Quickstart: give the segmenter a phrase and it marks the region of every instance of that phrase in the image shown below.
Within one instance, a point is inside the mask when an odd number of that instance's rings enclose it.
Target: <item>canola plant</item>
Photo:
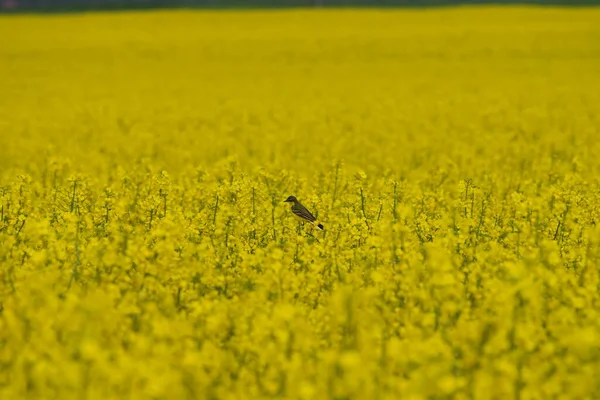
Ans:
[[[600,182],[600,78],[600,10],[591,8],[468,7],[414,10],[175,11],[54,15],[0,16],[0,397],[4,399],[574,399],[599,398],[600,361]],[[322,231],[294,219],[285,198],[295,196],[326,228]]]

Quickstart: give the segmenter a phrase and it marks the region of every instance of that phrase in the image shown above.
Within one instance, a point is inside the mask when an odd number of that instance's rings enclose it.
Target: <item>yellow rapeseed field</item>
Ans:
[[[600,399],[600,54],[600,8],[468,7],[415,10],[167,11],[157,12],[3,16],[0,24],[0,399]],[[326,226],[323,232],[296,222],[284,200],[294,194]]]

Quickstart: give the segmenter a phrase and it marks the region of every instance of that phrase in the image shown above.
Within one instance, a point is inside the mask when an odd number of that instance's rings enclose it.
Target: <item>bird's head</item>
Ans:
[[[296,197],[292,196],[290,196],[283,202],[295,202],[297,201]]]

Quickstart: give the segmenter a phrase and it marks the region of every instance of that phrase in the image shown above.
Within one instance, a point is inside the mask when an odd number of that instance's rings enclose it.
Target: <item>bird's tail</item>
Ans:
[[[319,223],[317,226],[321,231],[322,229],[323,231],[324,227],[323,225]]]

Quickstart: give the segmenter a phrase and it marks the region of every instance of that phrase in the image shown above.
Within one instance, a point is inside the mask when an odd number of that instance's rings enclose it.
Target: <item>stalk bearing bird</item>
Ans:
[[[308,222],[313,225],[315,225],[318,229],[323,230],[324,228],[322,224],[316,222],[317,220],[310,211],[309,211],[293,196],[289,196],[284,202],[291,203],[291,209],[295,217],[302,222]]]

